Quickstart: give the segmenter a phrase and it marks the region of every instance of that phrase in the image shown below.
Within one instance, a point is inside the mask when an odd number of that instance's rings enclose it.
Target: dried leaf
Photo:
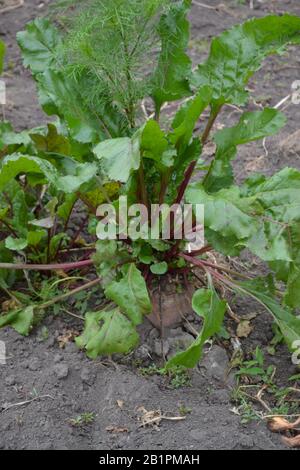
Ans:
[[[254,313],[250,313],[243,316],[242,321],[246,320],[250,321],[254,319],[258,316],[258,313],[252,312]]]
[[[151,411],[147,411],[144,407],[141,407],[137,410],[140,416],[138,417],[138,421],[140,421],[141,425],[139,426],[144,427],[149,426],[158,427],[162,420],[162,414],[160,410]]]
[[[110,433],[116,434],[123,433],[128,433],[129,431],[130,430],[126,427],[111,426],[113,425],[106,427],[106,431]]]
[[[20,303],[17,302],[17,300],[11,299],[4,301],[1,306],[2,312],[5,313],[9,312],[18,308],[19,306],[20,308]]]
[[[269,429],[273,432],[282,432],[296,429],[300,424],[300,418],[298,419],[293,423],[291,423],[287,420],[281,417],[273,417],[268,423],[268,425]]]
[[[141,407],[137,409],[137,411],[140,415],[137,420],[141,422],[140,427],[151,426],[152,426],[158,430],[159,428],[159,424],[160,424],[162,420],[178,421],[185,420],[187,416],[168,416],[164,414],[162,414],[161,410],[148,411],[143,407]]]
[[[117,404],[120,409],[123,409],[124,405],[124,401],[122,400],[117,400]]]
[[[251,325],[250,321],[246,320],[244,320],[240,322],[237,328],[237,336],[240,338],[246,338],[250,335],[253,330],[253,326]]]
[[[286,437],[283,437],[282,440],[288,447],[293,448],[300,448],[300,433],[298,436],[290,438]]]
[[[63,334],[59,336],[58,336],[57,340],[60,348],[63,349],[64,349],[67,344],[74,341],[74,340],[78,335],[79,337],[79,333],[77,330],[71,329],[69,330],[64,330]]]
[[[67,273],[64,271],[60,269],[56,271],[56,273],[58,276],[59,277],[65,279],[69,277]]]

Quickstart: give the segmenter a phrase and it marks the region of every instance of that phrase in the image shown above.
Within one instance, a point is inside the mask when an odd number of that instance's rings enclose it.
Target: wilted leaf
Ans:
[[[87,192],[84,196],[86,201],[89,201],[93,207],[97,207],[102,204],[109,201],[110,199],[114,199],[119,193],[120,188],[120,184],[117,182],[112,182],[104,184],[102,187],[97,188],[92,191]]]
[[[8,300],[3,301],[1,305],[1,309],[3,313],[7,313],[13,310],[15,310],[20,306],[20,302],[17,301],[17,299],[12,299],[12,298]]]
[[[54,218],[50,216],[46,218],[38,220],[34,220],[30,221],[30,224],[41,228],[48,229],[52,228],[54,224]]]

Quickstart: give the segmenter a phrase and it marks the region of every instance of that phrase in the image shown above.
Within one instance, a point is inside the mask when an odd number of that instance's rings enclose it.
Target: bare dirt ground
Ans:
[[[142,332],[148,349],[141,349],[125,361],[115,364],[88,360],[71,341],[62,351],[57,340],[65,328],[81,328],[81,324],[69,318],[49,316],[45,322],[47,333],[40,327],[26,340],[9,329],[0,331],[0,340],[5,341],[7,349],[7,365],[0,365],[0,449],[183,449],[284,449],[280,437],[269,432],[264,421],[258,420],[243,424],[241,417],[234,413],[237,404],[232,401],[233,376],[226,378],[229,362],[229,352],[221,345],[215,344],[207,354],[200,368],[191,372],[191,382],[178,389],[172,389],[168,381],[161,377],[145,377],[139,371],[136,365],[153,362],[156,358],[151,347],[155,333],[149,326]],[[28,72],[23,69],[14,35],[30,20],[45,13],[49,1],[25,0],[24,6],[2,13],[1,9],[4,2],[0,2],[0,37],[6,42],[8,49],[5,77],[8,89],[8,103],[5,116],[20,130],[43,123],[46,119],[38,106],[34,84]],[[300,14],[299,0],[254,1],[255,9],[250,11],[247,0],[243,6],[234,1],[222,0],[226,8],[213,9],[220,1],[209,1],[209,8],[194,4],[191,16],[193,24],[191,50],[195,63],[207,56],[209,44],[212,37],[232,25],[253,16],[262,16],[273,12],[277,13],[288,12]],[[300,105],[293,105],[289,98],[282,107],[288,117],[288,124],[278,137],[267,139],[264,149],[261,143],[246,146],[240,153],[234,167],[240,180],[252,172],[258,171],[270,174],[286,165],[300,168],[300,143],[295,131],[300,131]],[[257,100],[251,102],[249,109],[259,109],[261,104],[274,106],[291,93],[291,84],[300,78],[300,48],[291,48],[285,57],[272,57],[250,83],[250,87]],[[259,314],[253,322],[254,330],[243,343],[243,351],[253,351],[258,344],[265,352],[272,337],[271,319],[257,304],[242,300],[236,300],[235,312],[241,316],[251,313]],[[285,347],[280,346],[275,357],[268,357],[268,361],[277,367],[277,384],[286,387],[288,377],[296,372]],[[158,427],[140,427],[140,406],[151,412],[160,410],[163,415],[178,417],[185,413],[185,419],[176,421],[162,420]],[[239,119],[240,110],[227,107],[220,118],[216,126],[231,124]],[[94,421],[83,426],[72,426],[70,420],[84,413],[93,413]],[[234,323],[229,321],[228,327],[234,329]],[[18,2],[6,2],[11,5]]]

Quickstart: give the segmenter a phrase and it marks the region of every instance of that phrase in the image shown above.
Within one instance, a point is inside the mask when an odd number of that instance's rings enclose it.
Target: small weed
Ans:
[[[172,377],[170,383],[171,388],[176,389],[184,387],[190,387],[191,385],[191,379],[189,375],[185,369],[183,369],[179,368],[177,371],[177,369],[172,372],[171,371]]]
[[[262,419],[264,414],[273,415],[287,415],[296,413],[299,405],[298,401],[291,396],[295,390],[293,387],[279,387],[275,382],[276,367],[272,366],[265,367],[265,360],[263,352],[257,347],[253,355],[253,359],[248,361],[241,361],[239,370],[236,374],[239,381],[239,385],[234,391],[232,396],[233,400],[238,406],[233,411],[240,415],[242,423],[247,423],[253,420]],[[259,404],[263,411],[255,408],[254,404]]]
[[[244,361],[241,368],[236,374],[237,378],[238,377],[259,378],[260,381],[266,384],[272,385],[275,372],[276,371],[274,366],[269,366],[266,370],[264,367],[264,357],[263,353],[259,347],[257,347],[254,354],[254,358],[249,361]]]
[[[288,381],[295,382],[300,382],[300,372],[299,374],[294,375],[288,379],[290,380]]]
[[[154,364],[151,365],[147,367],[143,367],[139,368],[139,372],[144,376],[163,375],[165,375],[165,373],[164,369],[160,368]]]
[[[38,342],[42,342],[46,341],[49,337],[49,331],[47,327],[43,325],[39,331],[37,338]]]
[[[189,386],[191,385],[191,380],[187,370],[182,367],[175,367],[171,369],[160,368],[154,364],[150,366],[138,369],[143,376],[149,376],[158,375],[168,377],[170,386],[172,389],[176,389]]]
[[[187,407],[182,403],[180,403],[179,406],[179,412],[181,416],[185,416],[191,413],[192,411],[192,409]]]
[[[88,413],[83,413],[74,418],[71,418],[69,421],[70,424],[75,427],[80,427],[88,425],[94,422],[95,418],[95,416],[94,412],[86,412]]]
[[[242,424],[246,424],[252,421],[258,420],[262,418],[256,413],[254,409],[253,404],[246,398],[244,393],[242,392],[241,392],[240,388],[238,388],[233,391],[232,398],[232,399],[238,406],[234,410],[234,412],[240,416],[241,416],[241,422]]]

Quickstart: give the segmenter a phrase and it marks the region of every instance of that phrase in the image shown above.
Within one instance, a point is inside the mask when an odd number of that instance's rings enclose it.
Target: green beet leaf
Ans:
[[[123,182],[127,182],[132,172],[139,169],[140,163],[140,150],[139,139],[135,137],[131,138],[126,137],[120,138],[103,141],[94,148],[94,153],[100,160],[103,166],[104,171],[111,180]]]
[[[97,173],[97,165],[94,163],[84,163],[82,164],[77,164],[74,169],[74,174],[70,174],[65,176],[60,176],[57,178],[56,185],[57,189],[62,191],[66,193],[72,193],[79,190],[81,186],[92,181]]]
[[[55,168],[52,164],[45,160],[39,158],[26,155],[18,154],[14,154],[5,158],[0,169],[0,191],[2,191],[8,183],[20,174],[31,173],[43,174],[50,183],[55,184],[57,180],[57,173]]]
[[[142,323],[144,315],[150,314],[152,309],[146,284],[141,272],[136,268],[135,264],[132,263],[123,267],[123,278],[118,282],[115,281],[108,285],[105,290],[105,294],[109,299],[114,301],[128,317],[134,325],[138,325]]]
[[[249,294],[265,307],[273,317],[279,328],[290,350],[293,351],[295,341],[300,341],[300,319],[287,307],[283,307],[279,304],[275,298],[268,295],[268,293],[265,293],[262,287],[258,290],[256,285],[247,281],[240,284],[242,291]]]
[[[71,193],[79,189],[83,184],[92,180],[97,172],[97,166],[95,163],[77,164],[73,165],[72,173],[65,176],[59,175],[55,167],[47,160],[31,156],[19,154],[14,154],[5,158],[1,167],[0,168],[0,191],[4,189],[7,184],[17,176],[21,174],[40,174],[44,175],[45,179],[57,189],[66,193]]]
[[[30,136],[39,151],[45,152],[56,153],[66,155],[70,155],[71,147],[69,140],[64,136],[59,134],[55,125],[53,124],[47,124],[47,131],[48,129],[47,135],[37,134],[32,133]]]
[[[29,146],[30,146],[31,142],[28,131],[15,132],[11,124],[6,121],[2,121],[4,122],[0,122],[0,141],[4,147],[5,145],[7,154],[13,153],[18,151],[18,150],[22,151],[26,151]]]
[[[193,98],[185,105],[181,107],[179,111],[178,111],[172,124],[173,132],[170,136],[170,140],[174,143],[179,150],[180,153],[186,149],[192,138],[195,126],[199,118],[203,112],[210,102],[212,94],[210,87],[204,86],[197,94],[194,98]]]
[[[18,43],[22,51],[24,60],[24,67],[30,67],[33,74],[44,72],[48,68],[55,65],[57,59],[56,56],[56,49],[60,46],[61,40],[58,30],[46,19],[36,19],[26,26],[26,31],[22,31],[17,34]]]
[[[5,315],[0,315],[0,329],[6,326],[10,326],[16,330],[20,334],[24,336],[28,336],[32,328],[34,320],[34,306],[29,306],[25,308],[20,310],[16,310]]]
[[[164,133],[160,128],[159,124],[153,120],[149,120],[144,127],[141,133],[140,142],[140,148],[143,153],[143,156],[150,158],[158,162],[162,161],[162,156],[167,149],[168,145],[167,139]]]
[[[199,66],[193,76],[192,84],[197,88],[207,85],[213,90],[212,106],[216,108],[225,103],[241,105],[247,101],[247,94],[245,87],[251,77],[260,67],[262,62],[269,54],[282,53],[287,44],[300,44],[300,17],[286,14],[282,16],[268,16],[257,19],[252,19],[225,32],[213,40],[208,60]]]
[[[187,201],[192,204],[204,204],[205,212],[205,227],[219,234],[223,237],[233,237],[238,240],[248,239],[257,230],[258,226],[245,209],[251,210],[251,206],[249,202],[246,207],[239,207],[240,199],[238,187],[233,187],[228,189],[211,195],[206,193],[203,187],[200,183],[192,183],[189,187],[186,196]]]
[[[20,251],[26,248],[28,244],[28,243],[27,239],[17,238],[15,238],[11,236],[10,236],[6,238],[5,243],[6,248],[13,251]]]
[[[93,359],[100,355],[110,355],[115,353],[122,354],[129,353],[133,348],[137,346],[139,340],[139,336],[133,324],[117,309],[109,311],[90,312],[86,314],[85,321],[85,327],[82,335],[76,338],[76,343],[78,347],[86,350],[88,356]]]
[[[286,118],[282,113],[274,109],[267,108],[262,111],[254,112],[247,112],[242,115],[238,124],[231,128],[227,128],[217,132],[214,137],[214,140],[217,145],[216,155],[204,180],[204,186],[210,193],[229,186],[233,183],[233,173],[230,161],[236,156],[237,150],[237,146],[257,140],[276,134],[286,123]]]
[[[84,97],[82,91],[86,85],[88,78],[83,74],[74,78],[64,70],[61,49],[62,42],[59,31],[46,19],[37,19],[27,25],[26,30],[18,33],[17,37],[23,56],[25,66],[30,68],[37,82],[39,92],[40,102],[45,112],[50,115],[55,114],[65,121],[72,137],[76,140],[83,143],[95,143],[104,138],[115,137],[122,134],[125,124],[125,119],[112,103],[106,102],[100,105],[96,109]]]
[[[222,326],[225,312],[227,307],[227,303],[220,300],[216,292],[212,289],[200,289],[194,293],[192,305],[195,312],[204,319],[204,325],[198,337],[187,350],[178,354],[170,359],[166,364],[166,368],[170,369],[176,366],[183,366],[189,368],[195,367],[201,358],[203,353],[203,347],[206,341],[219,332]]]
[[[153,274],[159,275],[163,275],[167,273],[168,269],[168,264],[165,262],[160,262],[162,263],[158,263],[151,265],[150,269]]]
[[[161,107],[164,102],[177,100],[187,96],[191,96],[191,92],[188,79],[191,73],[191,61],[186,52],[189,40],[189,23],[187,19],[187,13],[191,4],[191,0],[184,0],[174,4],[168,13],[162,16],[159,26],[159,33],[162,43],[158,66],[152,79],[153,83],[151,94],[155,103],[157,113],[159,113]]]
[[[292,308],[299,308],[300,304],[300,265],[298,265],[292,264],[289,271],[287,284],[287,288],[286,293],[284,299],[285,304]]]

